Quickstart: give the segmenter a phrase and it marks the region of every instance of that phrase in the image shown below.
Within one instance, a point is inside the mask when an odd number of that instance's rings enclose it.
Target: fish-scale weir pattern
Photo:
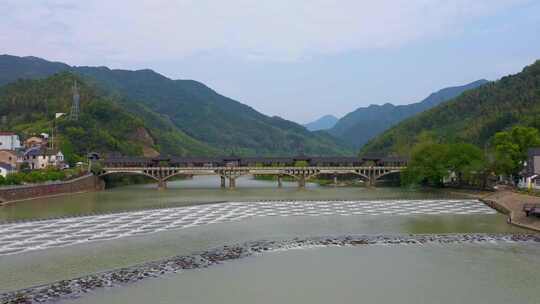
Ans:
[[[326,216],[335,215],[350,216],[373,215],[411,215],[426,214],[430,215],[453,214],[463,215],[478,214],[495,214],[494,210],[476,200],[391,200],[387,201],[275,201],[253,202],[233,202],[172,208],[157,209],[99,215],[5,224],[0,225],[0,256],[72,245],[95,241],[111,240],[130,236],[143,235],[177,229],[183,229],[196,226],[237,221],[255,217],[283,216]]]

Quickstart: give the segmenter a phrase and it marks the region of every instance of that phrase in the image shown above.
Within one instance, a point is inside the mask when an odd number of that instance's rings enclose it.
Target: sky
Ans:
[[[540,58],[540,0],[395,0],[389,1],[337,0],[258,0],[175,0],[88,0],[84,1],[52,0],[0,0],[0,53],[22,56],[34,56],[75,65],[105,66],[130,70],[149,68],[174,79],[194,79],[204,83],[218,92],[248,105],[268,115],[275,115],[302,123],[308,122],[326,114],[341,116],[359,107],[382,103],[405,104],[419,101],[433,92],[445,87],[465,84],[480,79],[496,80],[503,76],[519,72],[525,66]]]

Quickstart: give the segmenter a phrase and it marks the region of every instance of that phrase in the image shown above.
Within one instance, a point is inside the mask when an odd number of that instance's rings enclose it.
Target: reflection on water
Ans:
[[[121,289],[101,290],[89,296],[68,303],[86,304],[155,303],[169,304],[178,303],[204,304],[209,303],[299,303],[401,303],[405,304],[430,303],[448,304],[461,303],[488,303],[492,304],[521,303],[538,303],[538,289],[540,278],[537,268],[529,266],[540,264],[540,250],[539,246],[483,245],[469,245],[450,246],[410,246],[347,248],[330,248],[299,250],[273,253],[227,263],[201,271],[190,271],[165,278],[147,281]]]
[[[443,191],[415,191],[398,188],[331,187],[321,187],[314,184],[308,184],[306,189],[299,189],[295,183],[289,182],[283,182],[283,188],[278,188],[276,182],[260,181],[245,177],[238,179],[236,189],[219,189],[219,178],[202,176],[189,180],[181,180],[169,182],[167,191],[158,191],[155,184],[128,186],[105,191],[80,194],[21,202],[0,207],[0,221],[37,218],[45,218],[86,214],[114,212],[170,206],[182,206],[205,202],[272,200],[300,200],[304,199],[317,200],[358,200],[381,199],[422,199],[445,198],[457,198],[461,196]]]

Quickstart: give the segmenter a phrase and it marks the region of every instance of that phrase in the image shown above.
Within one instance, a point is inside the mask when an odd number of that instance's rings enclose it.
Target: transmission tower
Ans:
[[[79,119],[80,105],[80,97],[78,89],[77,83],[75,80],[72,88],[73,98],[72,106],[70,114],[70,119],[76,121]]]

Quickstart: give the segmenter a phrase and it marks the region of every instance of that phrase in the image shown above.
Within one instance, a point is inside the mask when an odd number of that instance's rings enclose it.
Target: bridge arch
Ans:
[[[368,175],[358,172],[353,172],[352,174],[359,176],[363,178],[365,182],[369,182],[370,179]]]
[[[383,177],[386,176],[394,174],[399,174],[402,172],[398,170],[390,170],[390,171],[382,173],[383,174],[376,175],[374,179],[377,180],[378,180]]]
[[[141,171],[117,170],[119,171],[106,171],[99,174],[98,176],[102,177],[110,175],[119,174],[139,175],[145,176],[150,178],[158,182],[160,182],[160,179],[157,177],[145,172]]]

